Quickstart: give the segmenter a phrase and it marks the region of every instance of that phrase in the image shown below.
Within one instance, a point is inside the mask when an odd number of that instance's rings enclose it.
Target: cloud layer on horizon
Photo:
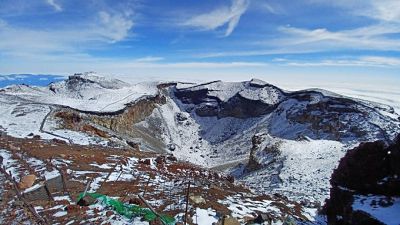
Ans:
[[[184,68],[190,76],[190,69],[217,69],[226,74],[232,72],[231,68],[240,68],[240,72],[252,71],[261,72],[260,68],[293,73],[300,67],[320,67],[320,72],[329,74],[333,68],[341,68],[349,73],[362,73],[367,68],[375,67],[379,74],[395,74],[396,69],[400,69],[400,2],[396,0],[339,0],[335,1],[313,0],[303,0],[294,2],[289,0],[227,0],[211,1],[179,0],[173,3],[158,0],[150,2],[139,0],[124,0],[116,2],[109,0],[90,1],[66,0],[45,0],[39,1],[17,0],[5,0],[0,3],[0,73],[12,73],[36,71],[43,73],[61,71],[70,71],[72,67],[81,70],[96,70],[95,66],[101,70],[128,73],[138,71],[146,72],[150,68],[160,69],[166,73],[173,73]]]

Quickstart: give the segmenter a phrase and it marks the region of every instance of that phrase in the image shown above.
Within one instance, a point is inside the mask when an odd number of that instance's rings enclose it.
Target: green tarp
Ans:
[[[99,200],[104,204],[107,206],[112,207],[118,214],[123,215],[128,218],[130,219],[133,217],[141,217],[145,220],[151,222],[149,221],[154,221],[157,217],[151,210],[147,208],[143,208],[139,206],[131,204],[126,204],[122,202],[102,194],[96,193],[86,193],[86,195]],[[161,215],[160,219],[166,224],[171,225],[175,225],[176,223],[175,219],[171,217],[167,216]],[[79,202],[85,195],[85,193],[80,193],[78,197],[77,202]]]

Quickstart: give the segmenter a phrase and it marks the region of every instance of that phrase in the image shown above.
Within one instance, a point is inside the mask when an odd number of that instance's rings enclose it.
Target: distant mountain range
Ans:
[[[46,86],[52,82],[56,82],[66,78],[67,77],[59,75],[39,74],[10,74],[8,75],[0,75],[0,88],[2,88],[11,85],[20,84],[24,84],[38,86]]]

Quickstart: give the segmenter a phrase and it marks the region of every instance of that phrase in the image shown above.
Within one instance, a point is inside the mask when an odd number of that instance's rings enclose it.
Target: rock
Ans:
[[[115,214],[114,213],[113,211],[107,211],[106,214],[107,217],[110,217]]]
[[[23,207],[24,206],[24,202],[19,200],[16,200],[14,203],[15,206]]]
[[[165,157],[163,156],[158,156],[155,160],[156,163],[159,164],[164,164],[165,162]]]
[[[174,156],[172,155],[168,155],[170,156],[167,156],[167,160],[171,162],[176,162],[177,160],[178,159]]]
[[[174,151],[176,149],[176,145],[172,143],[168,144],[167,146],[170,151]]]
[[[95,203],[96,199],[91,197],[87,195],[85,196],[78,201],[77,204],[80,206],[87,206],[91,205]]]
[[[257,218],[256,218],[251,222],[254,223],[259,224],[263,224],[264,222],[268,222],[266,223],[271,224],[273,220],[273,219],[269,214],[261,213],[259,214],[258,214]]]
[[[227,177],[227,181],[231,183],[234,183],[235,180],[233,176],[232,175],[228,175]]]
[[[133,199],[129,199],[129,204],[132,204],[140,206],[144,203],[138,198],[131,198]]]
[[[84,132],[94,135],[96,135],[103,138],[109,138],[109,135],[104,131],[97,128],[93,126],[88,124],[84,124],[82,128],[80,129]]]
[[[189,117],[185,114],[181,112],[177,112],[179,113],[176,113],[176,117],[177,121],[182,122],[187,120],[188,118]]]
[[[53,143],[60,144],[66,144],[67,142],[63,140],[55,138],[52,139]]]
[[[81,209],[82,208],[78,205],[68,205],[65,207],[65,211],[66,210],[68,214],[75,213],[79,212]]]
[[[127,140],[126,142],[128,145],[136,150],[139,150],[140,146],[140,143],[135,142],[131,141],[129,141]]]
[[[268,134],[262,133],[256,133],[252,138],[252,147],[250,151],[250,155],[248,163],[244,169],[244,173],[252,172],[260,169],[272,163],[279,163],[277,159],[280,155],[279,146],[279,142],[269,141],[272,137]]]
[[[204,204],[206,203],[205,199],[201,196],[200,196],[192,195],[194,196],[190,196],[189,198],[193,203],[198,204]]]
[[[35,175],[31,174],[32,175],[29,175],[22,177],[20,182],[18,183],[18,187],[21,189],[26,189],[32,187],[37,178]]]
[[[39,135],[35,135],[34,134],[33,139],[37,140],[41,139],[41,136]]]
[[[253,224],[255,219],[254,217],[249,216],[245,216],[242,218],[244,223],[247,224]]]
[[[240,223],[236,218],[224,216],[225,217],[220,218],[220,220],[215,224],[218,225],[240,225]]]
[[[151,165],[151,159],[143,159],[139,160],[139,163],[146,165]]]
[[[287,217],[286,217],[282,225],[297,225],[297,223],[295,219],[293,217],[289,216]]]
[[[19,151],[20,149],[20,147],[18,146],[16,146],[12,144],[10,144],[9,147],[9,149],[15,151]]]

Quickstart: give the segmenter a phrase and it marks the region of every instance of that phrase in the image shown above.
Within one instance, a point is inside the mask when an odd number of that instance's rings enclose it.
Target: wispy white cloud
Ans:
[[[129,37],[132,28],[134,24],[129,13],[124,13],[100,11],[98,17],[94,17],[92,20],[84,21],[80,24],[62,27],[63,29],[45,29],[40,30],[28,27],[21,27],[10,24],[3,20],[0,20],[0,54],[5,55],[9,55],[23,57],[31,56],[42,57],[52,56],[55,54],[80,54],[85,52],[89,49],[97,48],[103,46],[123,40]]]
[[[57,0],[46,0],[47,4],[48,4],[52,7],[53,7],[55,11],[60,12],[63,10],[63,9],[60,4],[55,1]]]
[[[293,48],[307,49],[311,48],[317,51],[340,50],[348,50],[352,49],[361,50],[400,50],[400,41],[395,38],[389,38],[385,35],[400,33],[400,26],[396,25],[390,25],[381,24],[377,25],[369,26],[355,29],[338,31],[330,31],[326,28],[316,29],[306,29],[291,27],[282,27],[278,29],[286,36],[280,39],[265,41],[267,45],[290,46]]]
[[[400,2],[397,0],[382,0],[378,1],[372,1],[372,3],[374,10],[368,14],[372,17],[377,17],[384,20],[389,21],[400,23]]]
[[[364,56],[366,57],[362,57],[359,59],[368,63],[371,63],[379,65],[392,66],[400,66],[400,59],[398,58],[389,57],[371,56]]]
[[[346,67],[400,67],[400,59],[391,57],[371,56],[361,56],[363,57],[344,59],[331,59],[308,61],[283,61],[284,65],[294,66],[298,66],[307,67],[312,66],[321,67],[326,66],[341,67],[345,66]]]
[[[283,6],[280,4],[278,4],[282,2],[278,1],[274,2],[275,1],[257,0],[252,0],[249,7],[250,8],[253,10],[255,10],[270,14],[280,15],[281,14],[286,14],[286,12]]]
[[[347,30],[331,31],[325,28],[313,29],[300,28],[287,26],[277,28],[277,38],[254,42],[253,45],[258,46],[258,50],[227,51],[211,52],[194,55],[194,57],[203,58],[212,58],[232,56],[253,56],[268,55],[291,54],[301,54],[336,51],[363,50],[386,51],[400,51],[400,39],[395,37],[390,37],[391,35],[400,33],[400,24],[388,23],[379,23],[381,24],[367,26],[354,29]]]
[[[345,9],[349,11],[349,13],[354,14],[359,16],[363,16],[371,18],[382,21],[395,22],[400,23],[400,5],[398,0],[337,0],[333,1],[319,0],[308,0],[308,2],[313,3],[317,3],[331,5]]]
[[[224,34],[225,37],[230,35],[234,30],[238,24],[242,15],[245,13],[249,5],[249,0],[232,0],[232,4],[230,7],[226,6],[216,9],[210,12],[195,16],[183,23],[184,26],[196,27],[205,30],[214,30],[223,26],[227,26],[226,30]]]
[[[147,56],[145,57],[136,59],[135,61],[138,62],[156,62],[164,60],[164,58],[162,57]]]
[[[312,49],[300,49],[282,48],[278,48],[274,49],[270,48],[269,49],[265,49],[265,45],[264,45],[260,47],[259,46],[259,50],[244,50],[228,51],[210,52],[200,53],[192,55],[192,57],[197,58],[209,58],[230,57],[237,57],[258,56],[273,55],[290,54],[294,54],[313,53],[318,52],[318,50]]]
[[[132,19],[131,18],[132,13],[130,11],[121,13],[115,13],[117,12],[112,13],[104,11],[100,11],[99,14],[100,24],[102,25],[99,30],[101,35],[105,37],[110,39],[113,42],[120,41],[126,38],[127,37],[129,32],[134,25],[134,23]]]

